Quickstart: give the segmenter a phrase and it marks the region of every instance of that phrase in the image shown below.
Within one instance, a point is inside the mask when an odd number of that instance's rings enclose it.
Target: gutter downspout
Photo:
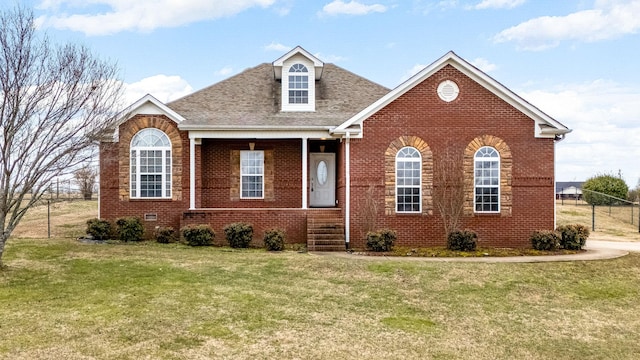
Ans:
[[[190,211],[195,209],[195,175],[196,171],[195,166],[195,139],[190,137],[190,152],[189,150],[190,156],[190,166],[189,173],[190,175],[189,184],[190,187],[189,206]]]
[[[350,133],[346,131],[345,156],[345,245],[346,249],[349,249],[350,241]]]
[[[307,176],[308,170],[308,138],[303,136],[301,140],[302,142],[302,195],[302,209],[308,209],[308,194],[307,190],[308,174]]]
[[[102,219],[101,212],[101,180],[102,180],[100,176],[101,174],[101,170],[102,166],[101,165],[102,161],[100,161],[101,155],[101,150],[99,146],[98,165],[98,185],[97,189],[98,205],[97,217],[98,219]]]
[[[557,169],[556,162],[556,149],[556,144],[563,140],[564,140],[566,134],[561,134],[563,135],[557,135],[554,139],[554,159],[553,164],[554,168],[553,179],[553,189],[554,195],[553,193],[554,205],[554,229],[558,228],[557,227],[557,204],[555,190],[556,192],[556,173]]]

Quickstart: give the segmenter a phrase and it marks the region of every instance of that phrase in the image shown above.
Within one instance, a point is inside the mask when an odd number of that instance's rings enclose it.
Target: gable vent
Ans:
[[[443,101],[447,102],[451,102],[457,98],[459,93],[459,89],[456,83],[450,80],[445,80],[438,85],[437,91],[438,95]]]

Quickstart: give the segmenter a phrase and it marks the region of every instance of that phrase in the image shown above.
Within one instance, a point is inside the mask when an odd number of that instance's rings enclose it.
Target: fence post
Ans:
[[[592,204],[592,231],[595,231],[595,204]]]
[[[52,237],[51,236],[50,215],[50,200],[47,200],[47,222],[48,234],[48,238]]]

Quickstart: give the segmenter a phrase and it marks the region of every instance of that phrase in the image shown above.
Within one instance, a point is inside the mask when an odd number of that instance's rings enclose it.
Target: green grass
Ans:
[[[565,201],[563,205],[561,201],[557,201],[556,205],[557,225],[576,224],[581,224],[587,226],[591,231],[595,219],[595,231],[592,231],[590,238],[603,240],[620,241],[640,241],[640,232],[638,224],[639,219],[638,208],[636,207],[632,216],[631,207],[612,207],[609,214],[609,207],[601,206],[597,207],[594,214],[590,205],[582,203],[577,203],[570,201]]]
[[[639,351],[640,325],[640,253],[609,261],[518,264],[443,263],[345,259],[292,252],[270,253],[259,250],[231,250],[227,248],[192,248],[176,244],[162,245],[153,243],[85,245],[72,240],[10,239],[4,259],[9,268],[0,273],[0,358],[17,359],[95,358],[100,359],[204,359],[213,358],[254,359],[331,359],[354,358],[385,359],[392,358],[415,359],[635,359]]]

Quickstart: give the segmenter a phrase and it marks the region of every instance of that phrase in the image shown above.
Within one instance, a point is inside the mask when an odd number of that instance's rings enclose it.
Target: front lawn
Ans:
[[[4,260],[9,269],[0,272],[0,358],[15,359],[232,359],[428,359],[635,359],[640,351],[640,253],[609,261],[516,264],[504,263],[438,263],[381,259],[357,260],[292,252],[268,253],[261,250],[232,250],[228,248],[192,248],[177,244],[161,245],[155,243],[90,245],[67,239],[10,239]]]

